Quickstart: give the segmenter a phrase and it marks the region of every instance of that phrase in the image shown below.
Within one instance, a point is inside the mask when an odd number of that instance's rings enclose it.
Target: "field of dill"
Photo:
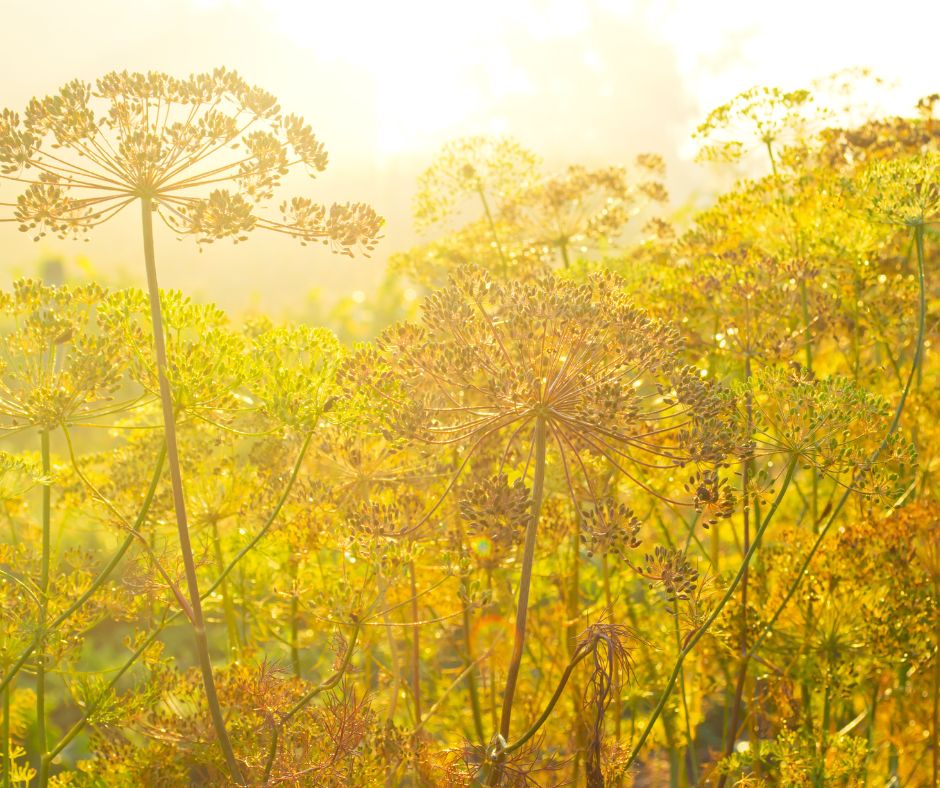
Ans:
[[[940,96],[927,96],[906,115],[845,123],[813,92],[751,89],[710,113],[696,135],[704,165],[726,171],[728,187],[679,217],[665,211],[664,162],[651,152],[629,166],[549,168],[509,137],[461,137],[428,157],[413,206],[428,243],[395,253],[375,300],[334,310],[331,328],[256,316],[242,321],[157,283],[173,239],[246,242],[267,231],[355,258],[381,244],[384,220],[369,206],[292,195],[288,173],[323,171],[327,153],[309,125],[233,72],[222,70],[184,78],[115,72],[0,114],[0,233],[82,237],[117,215],[140,224],[139,289],[108,289],[94,282],[13,281],[0,292],[0,772],[1,786],[886,786],[937,786],[940,700],[940,534],[937,354],[940,277]],[[226,243],[213,243],[205,255],[224,262]]]

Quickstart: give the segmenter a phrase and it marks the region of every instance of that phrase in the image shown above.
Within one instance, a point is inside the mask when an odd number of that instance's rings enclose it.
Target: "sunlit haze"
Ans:
[[[509,133],[553,164],[626,162],[641,150],[662,153],[668,162],[673,206],[678,206],[707,181],[708,173],[690,160],[689,133],[712,106],[757,83],[794,88],[848,66],[864,66],[893,83],[888,110],[905,112],[919,96],[936,88],[936,54],[921,33],[940,26],[940,4],[911,0],[882,4],[797,1],[785,5],[726,0],[719,2],[555,2],[482,0],[474,3],[426,2],[292,2],[288,0],[175,0],[148,4],[115,0],[82,2],[5,2],[3,23],[8,32],[0,57],[6,78],[2,104],[17,109],[75,77],[90,80],[111,69],[160,70],[182,75],[223,64],[277,95],[285,109],[307,117],[330,154],[330,168],[311,187],[312,196],[370,201],[388,220],[384,237],[372,260],[345,260],[321,248],[303,248],[281,238],[258,238],[220,254],[199,254],[194,244],[161,235],[164,285],[212,295],[234,311],[254,305],[276,310],[298,306],[313,287],[332,295],[376,286],[388,254],[416,240],[409,215],[415,179],[442,142],[467,133]],[[70,265],[85,253],[103,278],[134,282],[139,252],[136,223],[122,218],[96,233],[94,245],[47,238],[37,245],[7,225],[3,276],[33,272],[39,259],[60,256]]]

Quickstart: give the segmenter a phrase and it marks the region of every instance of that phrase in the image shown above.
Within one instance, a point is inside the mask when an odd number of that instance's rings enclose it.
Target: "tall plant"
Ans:
[[[327,154],[311,128],[300,116],[283,113],[274,95],[248,84],[237,73],[221,69],[180,79],[161,73],[111,72],[92,84],[74,79],[52,95],[31,100],[22,116],[8,109],[0,113],[0,177],[25,187],[15,202],[2,204],[23,232],[64,236],[84,234],[136,203],[140,209],[144,257],[167,451],[178,531],[189,595],[188,612],[214,727],[232,777],[241,784],[241,772],[225,730],[224,716],[216,694],[188,524],[176,431],[176,410],[168,363],[157,275],[153,221],[155,215],[177,234],[195,236],[201,244],[224,238],[243,241],[252,230],[269,230],[299,239],[302,243],[321,242],[348,256],[356,249],[371,250],[383,222],[370,207],[359,203],[334,204],[328,208],[300,195],[282,199],[277,216],[264,212],[291,170],[300,168],[312,177],[326,168]]]

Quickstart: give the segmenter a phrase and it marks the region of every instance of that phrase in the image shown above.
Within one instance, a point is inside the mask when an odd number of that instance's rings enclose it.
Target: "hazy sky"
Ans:
[[[0,55],[3,90],[0,105],[20,109],[31,96],[48,93],[74,77],[91,80],[111,69],[160,70],[181,75],[225,65],[278,96],[285,110],[306,116],[330,152],[330,169],[310,186],[320,201],[368,200],[388,219],[385,238],[372,261],[350,260],[279,237],[255,237],[237,247],[218,242],[199,255],[195,244],[164,234],[157,241],[163,286],[183,288],[236,310],[254,304],[273,309],[297,305],[317,285],[333,293],[372,288],[380,277],[386,255],[414,241],[409,212],[416,177],[443,141],[468,133],[505,131],[542,155],[551,165],[627,163],[639,151],[661,152],[670,164],[672,192],[683,197],[706,179],[689,161],[688,134],[712,106],[757,83],[793,88],[845,67],[867,66],[896,85],[887,97],[891,109],[903,111],[922,95],[940,90],[940,71],[931,37],[940,26],[940,3],[933,0],[856,1],[802,0],[774,3],[759,0],[474,0],[378,0],[374,2],[265,0],[30,0],[1,0],[5,39]],[[130,211],[80,243],[47,239],[35,245],[8,223],[0,225],[0,277],[32,272],[39,257],[61,255],[69,262],[84,254],[108,277],[126,272],[125,282],[143,277],[136,218]]]

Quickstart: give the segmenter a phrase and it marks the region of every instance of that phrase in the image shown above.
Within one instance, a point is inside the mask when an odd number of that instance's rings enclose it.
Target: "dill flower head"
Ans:
[[[524,525],[529,515],[530,505],[529,492],[521,478],[510,485],[504,473],[494,479],[485,479],[469,488],[459,503],[460,514],[467,524],[472,552],[483,565],[495,566],[521,542]]]
[[[399,431],[428,444],[457,445],[470,456],[486,443],[503,446],[499,474],[518,445],[526,446],[537,419],[544,423],[549,444],[557,449],[573,500],[578,498],[572,484],[575,475],[589,476],[581,455],[591,455],[608,461],[636,484],[654,492],[644,479],[651,473],[692,463],[710,465],[719,464],[731,447],[723,393],[679,360],[679,335],[671,326],[654,319],[625,299],[616,275],[594,275],[586,285],[547,276],[526,283],[493,281],[476,269],[466,268],[453,275],[450,286],[428,297],[423,310],[423,324],[397,324],[379,337],[380,354],[361,367],[371,368],[391,406],[391,416]]]
[[[569,245],[584,251],[601,246],[608,241],[616,239],[632,216],[639,211],[642,201],[664,202],[667,198],[666,188],[659,179],[664,175],[665,167],[661,158],[650,153],[637,157],[637,168],[650,178],[632,185],[625,167],[589,169],[581,165],[571,165],[560,175],[539,181],[506,206],[505,215],[520,227],[533,244],[560,249],[566,265]]]
[[[509,137],[470,136],[453,140],[442,148],[430,165],[419,178],[419,189],[414,202],[414,214],[416,222],[422,228],[444,222],[457,213],[466,199],[495,199],[494,207],[498,208],[524,191],[534,182],[538,157]]]
[[[900,490],[916,465],[916,455],[913,445],[895,433],[888,434],[892,411],[884,399],[867,391],[848,378],[836,376],[817,379],[801,368],[767,367],[752,377],[755,454],[760,455],[780,453],[797,458],[799,463],[877,500],[888,499]],[[874,460],[875,451],[880,445],[882,449]]]
[[[331,409],[337,392],[335,375],[343,356],[342,346],[330,330],[303,325],[268,326],[253,337],[251,350],[254,356],[255,368],[251,383],[249,401],[258,403],[263,414],[276,423],[303,433],[308,433],[317,427],[324,413]]]
[[[930,151],[921,154],[895,159],[876,159],[867,166],[854,186],[865,210],[874,220],[888,224],[907,226],[924,225],[940,221],[940,152]]]
[[[102,414],[114,407],[112,400],[122,381],[127,360],[127,352],[120,337],[103,326],[97,309],[108,298],[104,290],[94,285],[74,287],[50,287],[33,280],[15,281],[12,293],[0,293],[0,318],[3,324],[0,339],[0,414],[5,420],[0,429],[16,430],[32,426],[47,429],[69,422]]]
[[[698,127],[695,136],[704,142],[698,159],[710,161],[737,161],[752,147],[772,148],[781,140],[787,141],[800,137],[803,133],[808,112],[814,105],[813,95],[805,89],[787,91],[774,87],[763,86],[749,89],[711,111],[704,122]]]
[[[174,405],[177,410],[201,418],[242,407],[235,393],[253,374],[244,337],[232,329],[226,315],[217,306],[197,304],[180,292],[171,290],[160,293],[167,331],[169,358],[166,374],[172,386]],[[159,390],[158,371],[149,351],[153,339],[147,296],[142,290],[131,289],[113,292],[101,306],[101,322],[128,348],[130,376],[146,391],[156,396]]]
[[[4,451],[0,451],[0,506],[9,510],[11,506],[15,508],[22,505],[24,496],[35,486],[48,481],[42,473],[40,466],[36,463]]]
[[[252,229],[267,229],[293,236],[305,243],[319,241],[344,254],[373,248],[382,221],[370,207],[356,202],[323,206],[306,197],[281,198],[278,216],[263,212],[291,170],[301,168],[313,177],[327,166],[327,154],[308,123],[296,115],[283,113],[275,96],[244,81],[237,73],[222,68],[180,79],[161,73],[110,72],[92,84],[75,79],[50,96],[31,99],[23,115],[7,109],[0,112],[0,177],[25,186],[15,203],[4,203],[23,232],[77,236],[110,219],[136,199],[150,200],[157,215],[178,234],[196,236],[201,243],[226,238],[242,241]]]

